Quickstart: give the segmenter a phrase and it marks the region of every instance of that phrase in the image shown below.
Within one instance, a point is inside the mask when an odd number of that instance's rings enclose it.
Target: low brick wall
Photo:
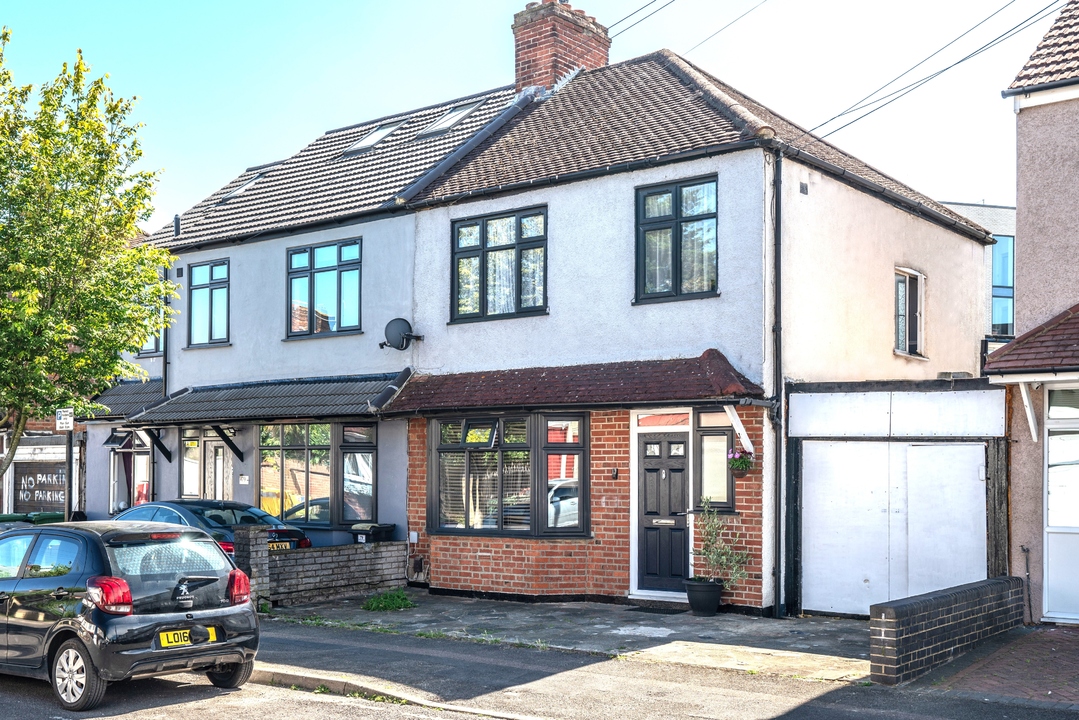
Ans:
[[[911,680],[963,654],[985,639],[1023,624],[1023,581],[1016,577],[1001,577],[875,605],[870,608],[871,652],[871,679],[877,683],[893,685]]]
[[[272,551],[268,551],[266,531],[260,529],[243,527],[236,530],[235,556],[237,565],[251,576],[253,597],[277,605],[287,605],[319,601],[377,590],[404,587],[408,544],[404,542],[387,542]]]

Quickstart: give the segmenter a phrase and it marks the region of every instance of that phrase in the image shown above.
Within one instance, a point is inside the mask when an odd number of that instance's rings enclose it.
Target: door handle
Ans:
[[[56,599],[60,599],[71,595],[71,593],[61,587],[55,591],[51,593],[51,596]]]
[[[683,516],[687,516],[688,512],[673,512],[675,513],[670,513],[674,516],[682,517]]]

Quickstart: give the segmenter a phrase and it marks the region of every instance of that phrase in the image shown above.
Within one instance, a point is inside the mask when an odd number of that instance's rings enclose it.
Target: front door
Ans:
[[[1046,619],[1079,620],[1079,575],[1076,571],[1076,559],[1079,555],[1079,431],[1067,429],[1050,429],[1048,433],[1045,511],[1045,569],[1043,609]]]
[[[639,480],[638,509],[639,537],[638,559],[639,569],[638,588],[644,590],[684,591],[683,581],[689,574],[689,540],[687,526],[688,496],[687,457],[688,437],[685,433],[662,433],[639,435]]]
[[[232,464],[230,452],[223,442],[209,440],[204,443],[204,480],[202,497],[206,499],[221,500],[233,500],[232,475]]]

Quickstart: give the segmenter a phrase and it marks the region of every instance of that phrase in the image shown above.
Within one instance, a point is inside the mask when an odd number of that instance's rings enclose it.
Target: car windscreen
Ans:
[[[107,552],[114,575],[125,580],[131,588],[134,614],[180,612],[195,609],[209,609],[230,605],[227,594],[228,578],[233,567],[218,545],[210,539],[192,539],[189,535],[174,540],[150,541],[113,542],[108,545]]]
[[[227,528],[239,525],[262,524],[276,526],[282,524],[276,518],[255,508],[241,509],[190,506],[189,510],[202,519],[211,527],[218,527]]]

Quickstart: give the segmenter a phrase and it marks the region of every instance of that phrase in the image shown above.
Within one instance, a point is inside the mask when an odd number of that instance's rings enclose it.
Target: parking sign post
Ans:
[[[64,521],[70,521],[72,512],[73,440],[74,416],[73,408],[61,408],[56,410],[56,431],[66,431],[66,456]]]

